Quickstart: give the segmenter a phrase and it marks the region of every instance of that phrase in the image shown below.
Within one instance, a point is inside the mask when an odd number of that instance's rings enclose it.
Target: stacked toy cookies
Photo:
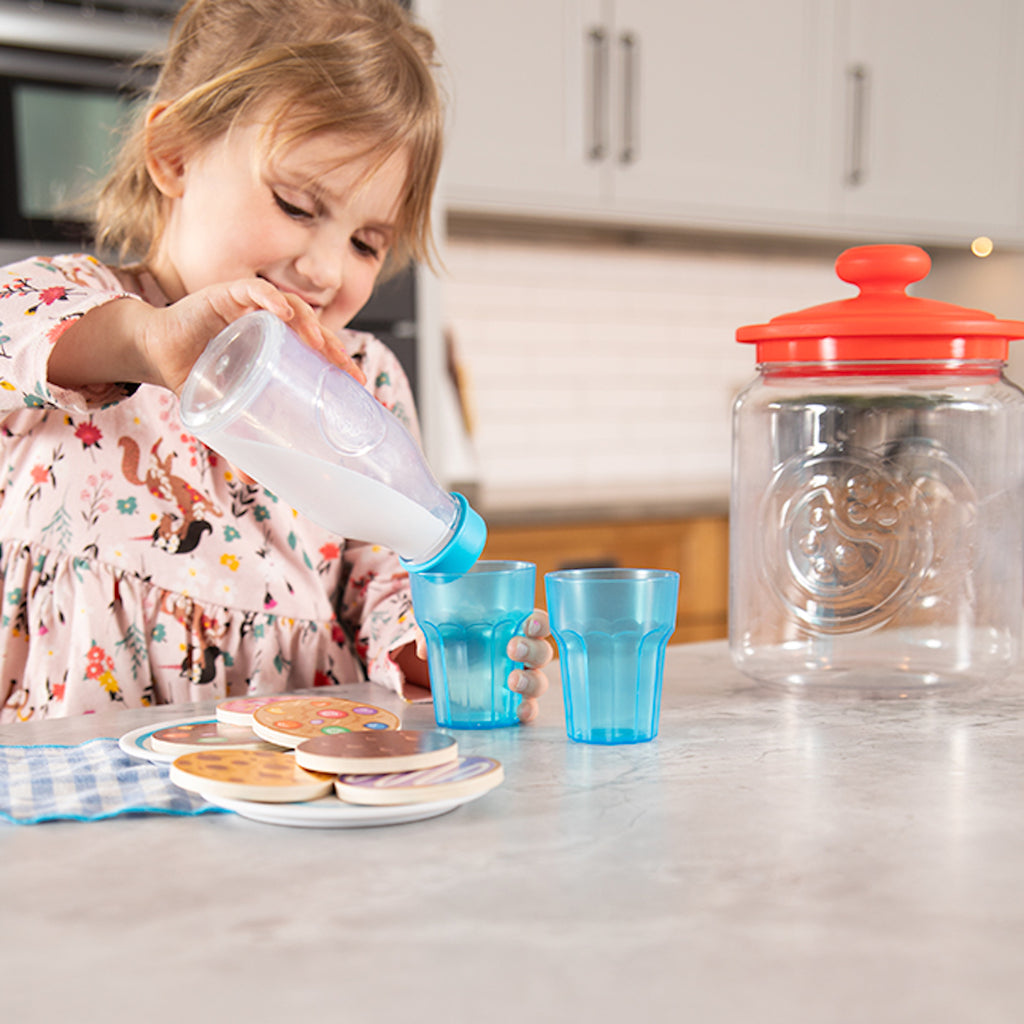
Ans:
[[[274,803],[294,803],[316,800],[332,795],[349,804],[397,806],[476,796],[500,784],[504,776],[500,762],[483,756],[459,756],[456,740],[444,732],[401,730],[397,715],[375,706],[336,697],[280,697],[229,699],[217,706],[216,721],[172,726],[151,734],[152,747],[168,754],[180,749],[170,766],[170,781],[209,800],[229,799]]]

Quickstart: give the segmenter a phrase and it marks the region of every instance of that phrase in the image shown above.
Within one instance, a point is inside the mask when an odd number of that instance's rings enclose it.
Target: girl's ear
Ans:
[[[180,198],[184,190],[184,175],[185,161],[181,148],[176,146],[169,148],[165,145],[157,145],[155,139],[155,125],[169,105],[165,102],[160,102],[150,108],[146,115],[144,140],[146,168],[152,181],[159,191],[168,198]]]

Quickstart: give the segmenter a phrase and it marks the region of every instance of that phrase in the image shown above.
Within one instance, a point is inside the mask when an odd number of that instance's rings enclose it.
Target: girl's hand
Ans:
[[[322,326],[314,310],[297,296],[280,291],[268,282],[255,278],[202,289],[157,312],[140,339],[140,346],[153,370],[156,381],[178,394],[196,360],[210,340],[226,327],[245,314],[257,310],[266,310],[287,323],[306,344],[364,384],[366,379],[361,369],[351,360],[339,339]]]
[[[517,712],[520,721],[526,723],[534,720],[539,712],[539,698],[548,690],[549,682],[542,670],[553,659],[554,651],[548,639],[550,632],[547,612],[536,608],[527,620],[523,636],[514,636],[507,646],[507,655],[514,660],[523,663],[523,667],[510,673],[508,684],[512,690],[523,695]]]

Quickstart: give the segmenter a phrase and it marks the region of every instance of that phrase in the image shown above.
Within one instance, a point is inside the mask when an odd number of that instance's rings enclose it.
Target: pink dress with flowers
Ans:
[[[404,678],[388,655],[412,640],[414,627],[407,577],[393,552],[372,544],[346,541],[311,523],[182,430],[176,396],[159,387],[114,385],[72,392],[48,384],[46,368],[52,343],[73,320],[109,300],[130,295],[113,272],[90,256],[75,255],[29,259],[0,271],[0,722],[259,693],[372,679],[400,691]],[[366,373],[369,390],[418,434],[409,384],[392,352],[370,335],[348,332],[345,345]]]

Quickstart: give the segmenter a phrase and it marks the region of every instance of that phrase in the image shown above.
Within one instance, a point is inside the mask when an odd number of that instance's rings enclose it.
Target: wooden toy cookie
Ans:
[[[259,708],[271,704],[280,703],[289,699],[302,699],[300,698],[291,698],[286,694],[271,695],[231,698],[221,701],[216,708],[216,717],[218,721],[229,724],[245,726],[251,728],[253,713]]]
[[[235,799],[279,803],[301,802],[316,799],[330,793],[335,776],[308,771],[296,765],[292,753],[280,750],[211,750],[185,754],[175,759],[170,766],[170,778],[176,785],[206,797]]]
[[[420,771],[375,775],[345,774],[335,780],[334,787],[339,798],[350,803],[373,805],[395,805],[436,801],[479,795],[500,784],[504,777],[501,763],[489,757],[469,756],[460,758],[454,763]]]
[[[458,753],[457,740],[439,731],[389,730],[377,730],[323,735],[304,740],[295,748],[295,762],[305,768],[322,772],[367,774],[408,772],[450,763],[456,760]]]
[[[334,697],[318,698],[292,698],[265,705],[252,713],[252,729],[259,737],[281,746],[293,748],[305,739],[321,735],[339,734],[357,731],[397,729],[399,718],[392,713],[372,705]]]
[[[149,737],[149,745],[155,752],[179,755],[202,750],[221,748],[248,749],[275,749],[273,745],[261,739],[249,728],[227,725],[214,721],[182,723],[154,731]]]

